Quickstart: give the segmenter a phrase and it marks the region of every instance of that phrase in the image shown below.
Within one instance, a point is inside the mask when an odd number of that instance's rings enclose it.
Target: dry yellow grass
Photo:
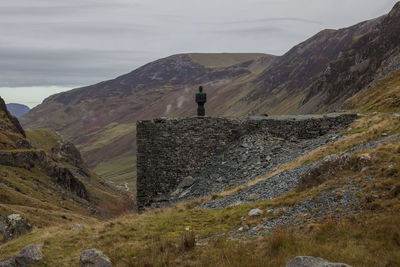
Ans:
[[[186,203],[181,203],[173,207],[151,210],[143,214],[132,214],[104,222],[84,222],[85,229],[81,231],[72,231],[73,222],[44,229],[36,229],[31,233],[4,245],[0,250],[2,257],[10,256],[17,253],[21,248],[30,243],[42,243],[46,259],[41,266],[78,266],[80,253],[85,249],[95,247],[101,250],[111,258],[115,266],[282,266],[291,258],[298,255],[309,255],[347,263],[354,266],[398,266],[400,262],[400,143],[389,143],[381,145],[375,149],[357,153],[368,152],[376,159],[373,164],[361,172],[350,168],[336,174],[339,178],[327,182],[328,186],[340,187],[351,181],[360,181],[365,192],[361,199],[362,213],[355,215],[343,215],[342,219],[337,221],[329,217],[310,222],[305,222],[300,228],[279,229],[275,232],[258,238],[249,238],[244,241],[233,240],[230,232],[238,229],[241,225],[241,217],[247,217],[246,223],[253,227],[274,214],[268,214],[259,218],[248,218],[247,214],[248,210],[257,207],[265,210],[274,206],[286,206],[291,202],[318,194],[323,188],[315,188],[301,192],[293,192],[272,201],[264,201],[218,210],[193,209],[202,199]],[[369,183],[367,177],[376,177],[373,183]],[[193,246],[194,239],[198,245]]]
[[[383,78],[369,88],[363,90],[346,101],[345,106],[350,109],[358,110],[362,112],[400,112],[400,69],[389,75]]]

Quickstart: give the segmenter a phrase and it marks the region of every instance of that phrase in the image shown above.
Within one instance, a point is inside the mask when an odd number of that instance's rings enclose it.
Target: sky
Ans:
[[[0,0],[0,95],[8,103],[19,103],[34,107],[52,94],[114,78],[131,71],[154,60],[175,54],[190,52],[255,52],[282,55],[292,47],[324,29],[337,29],[347,27],[362,21],[380,16],[389,12],[398,0],[200,0],[23,0]]]

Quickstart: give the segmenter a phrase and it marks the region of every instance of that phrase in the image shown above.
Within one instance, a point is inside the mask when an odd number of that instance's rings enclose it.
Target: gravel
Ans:
[[[326,144],[339,138],[339,134],[329,134],[316,139],[304,140],[294,140],[290,141],[263,135],[255,135],[244,138],[237,144],[231,147],[219,156],[211,163],[206,166],[201,173],[193,177],[196,182],[189,188],[180,192],[173,192],[179,197],[175,198],[180,201],[220,192],[227,188],[248,183],[258,177],[266,174],[280,165],[293,161],[299,157],[312,151]],[[292,187],[297,185],[292,182],[288,181],[288,186]],[[294,171],[301,172],[302,168]],[[284,193],[288,190],[281,191]],[[263,191],[260,193],[267,193]]]
[[[310,165],[306,165],[284,172],[280,173],[258,183],[243,190],[236,194],[222,198],[211,201],[203,204],[198,207],[202,208],[215,209],[219,208],[223,208],[240,203],[247,203],[248,196],[252,194],[256,194],[260,196],[259,200],[270,200],[276,197],[283,195],[289,191],[297,187],[298,183],[299,177],[303,174],[309,169]]]
[[[318,163],[314,163],[302,166],[280,173],[249,187],[235,194],[207,202],[200,205],[199,208],[215,209],[222,208],[242,203],[248,203],[247,198],[252,194],[256,194],[260,196],[259,200],[269,200],[285,194],[289,191],[297,187],[300,177],[314,165]],[[387,136],[371,142],[361,144],[345,152],[346,153],[353,153],[360,150],[367,149],[372,149],[385,142],[396,142],[400,140],[400,137],[391,136]]]
[[[278,226],[282,226],[290,224],[295,226],[304,223],[304,219],[307,221],[312,221],[318,218],[324,217],[330,213],[337,213],[338,208],[341,212],[345,212],[347,213],[356,211],[358,207],[357,205],[358,201],[357,194],[361,192],[360,183],[352,183],[344,189],[329,189],[323,192],[315,199],[308,198],[304,200],[299,204],[292,207],[285,207],[285,213],[277,218],[271,219],[261,224],[263,231],[257,231],[260,227],[254,227],[249,230],[249,234],[257,234],[269,232]]]

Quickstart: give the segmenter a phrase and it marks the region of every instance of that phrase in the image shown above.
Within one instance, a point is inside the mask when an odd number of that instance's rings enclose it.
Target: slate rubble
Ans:
[[[363,192],[358,181],[353,181],[343,188],[331,188],[324,191],[315,198],[309,198],[305,199],[298,204],[291,207],[284,207],[271,210],[276,216],[262,222],[261,224],[249,229],[246,234],[255,235],[271,231],[277,226],[292,225],[300,225],[304,220],[311,221],[323,217],[338,210],[344,211],[348,213],[357,213],[359,208],[357,204],[359,200],[358,195]],[[311,168],[319,164],[319,162],[314,163],[302,166],[280,173],[247,188],[235,194],[207,202],[200,205],[199,208],[215,209],[224,208],[238,204],[249,203],[248,199],[249,195],[256,194],[260,196],[260,200],[269,200],[282,195],[297,187],[300,177],[306,173]],[[391,136],[387,136],[371,142],[359,145],[345,152],[351,153],[365,149],[372,149],[385,142],[396,142],[400,141],[400,137]],[[373,177],[368,178],[373,180]]]

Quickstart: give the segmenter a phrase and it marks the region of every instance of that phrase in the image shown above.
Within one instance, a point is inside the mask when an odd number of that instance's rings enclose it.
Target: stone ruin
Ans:
[[[254,117],[236,119],[211,117],[195,117],[178,119],[164,118],[137,122],[137,197],[139,212],[148,207],[155,207],[220,191],[233,184],[243,184],[258,175],[263,175],[287,159],[293,159],[290,155],[300,156],[306,148],[314,149],[330,140],[330,135],[338,133],[349,126],[356,118],[356,114],[328,114],[326,115],[306,115],[302,116]],[[323,142],[316,142],[312,140],[320,140],[324,137]],[[244,140],[252,140],[250,143]],[[247,162],[253,162],[250,166]]]

